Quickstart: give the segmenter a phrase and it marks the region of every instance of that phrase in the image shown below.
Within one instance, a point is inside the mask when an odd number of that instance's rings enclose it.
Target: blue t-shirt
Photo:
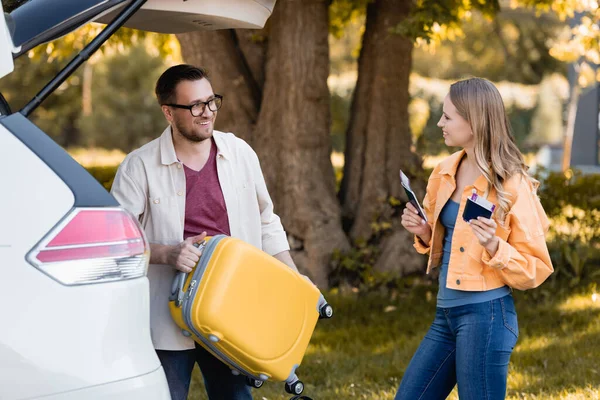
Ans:
[[[446,287],[447,276],[452,244],[452,239],[455,225],[458,215],[460,204],[449,199],[444,206],[440,214],[440,223],[444,226],[445,230],[443,245],[443,255],[439,278],[439,289],[437,299],[437,306],[444,308],[454,307],[469,304],[473,304],[492,300],[503,297],[511,293],[511,289],[507,286],[487,291],[465,291],[450,289]]]

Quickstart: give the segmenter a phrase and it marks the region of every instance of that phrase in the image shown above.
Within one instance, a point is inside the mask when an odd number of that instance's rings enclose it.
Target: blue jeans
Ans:
[[[156,350],[166,375],[172,400],[187,400],[194,362],[197,362],[203,376],[206,390],[210,400],[252,400],[250,387],[246,385],[244,375],[236,376],[232,374],[230,368],[216,358],[202,347],[197,344],[195,349],[178,351]]]
[[[448,308],[437,308],[435,319],[429,330],[409,364],[394,400],[446,399],[454,386],[458,384],[459,399],[464,400],[497,400],[505,398],[508,367],[510,357],[518,337],[518,322],[512,295],[490,301]]]

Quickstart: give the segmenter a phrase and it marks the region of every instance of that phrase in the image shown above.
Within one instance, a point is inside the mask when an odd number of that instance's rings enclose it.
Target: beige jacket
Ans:
[[[120,204],[138,218],[150,243],[172,245],[183,242],[186,190],[185,172],[175,153],[170,126],[160,137],[129,154],[118,169],[111,191]],[[243,240],[272,255],[289,250],[287,238],[279,218],[273,211],[273,204],[268,192],[257,155],[246,142],[230,133],[214,131],[213,135],[217,148],[217,170],[226,206],[232,236]],[[150,313],[152,339],[156,349],[175,350],[191,349],[195,346],[192,340],[183,336],[172,320],[168,306],[168,299],[175,270],[172,266],[150,264],[147,276],[150,282]]]

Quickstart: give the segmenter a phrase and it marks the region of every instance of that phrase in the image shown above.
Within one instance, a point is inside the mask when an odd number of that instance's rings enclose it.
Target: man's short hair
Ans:
[[[183,81],[195,81],[203,79],[208,79],[208,75],[205,69],[186,64],[181,64],[169,68],[161,75],[156,84],[155,91],[159,104],[161,105],[175,102],[176,88],[179,83]]]

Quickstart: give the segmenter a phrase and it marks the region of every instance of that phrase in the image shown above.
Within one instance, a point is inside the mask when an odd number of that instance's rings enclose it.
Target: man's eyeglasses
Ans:
[[[169,104],[163,104],[163,105],[177,108],[189,110],[193,117],[197,117],[201,116],[205,112],[206,106],[213,112],[217,111],[222,107],[223,96],[216,94],[215,93],[214,97],[205,102],[200,101],[195,103],[191,105]]]

